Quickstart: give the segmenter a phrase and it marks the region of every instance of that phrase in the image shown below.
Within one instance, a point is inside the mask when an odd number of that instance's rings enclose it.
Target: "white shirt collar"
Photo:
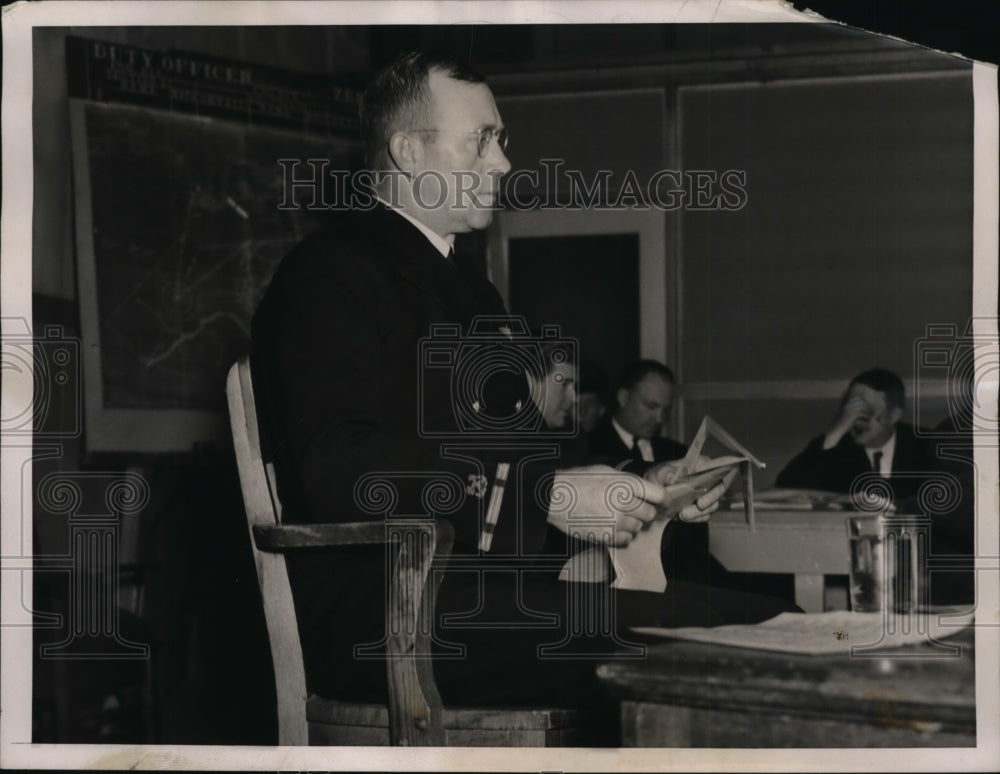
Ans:
[[[394,207],[380,197],[377,197],[378,201],[385,205],[388,209],[398,214],[407,220],[420,230],[432,244],[445,258],[449,258],[453,249],[454,235],[449,239],[441,236],[427,226],[399,207]]]
[[[877,451],[882,453],[879,473],[884,477],[888,477],[891,475],[896,439],[896,433],[894,428],[893,433],[883,446],[874,448],[865,448],[866,453],[870,464],[874,465],[874,456]]]
[[[643,460],[650,462],[655,462],[655,457],[651,441],[644,438],[637,438],[622,427],[613,416],[612,421],[613,426],[626,446],[629,450],[638,449]]]

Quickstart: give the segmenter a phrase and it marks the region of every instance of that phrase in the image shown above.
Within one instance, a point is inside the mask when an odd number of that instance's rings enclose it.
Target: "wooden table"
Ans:
[[[895,650],[893,657],[804,656],[664,639],[650,646],[646,659],[610,662],[598,666],[598,675],[620,704],[622,745],[629,747],[751,747],[762,748],[831,747],[945,747],[976,746],[974,631],[971,627],[942,642],[961,645],[961,657],[919,658],[942,652],[925,644]]]
[[[734,572],[790,573],[795,576],[795,601],[806,612],[823,612],[824,576],[849,574],[849,560],[846,519],[861,514],[851,511],[776,511],[758,510],[755,515],[756,531],[751,531],[745,520],[743,510],[723,511],[712,514],[709,523],[709,545],[711,553],[727,569]]]

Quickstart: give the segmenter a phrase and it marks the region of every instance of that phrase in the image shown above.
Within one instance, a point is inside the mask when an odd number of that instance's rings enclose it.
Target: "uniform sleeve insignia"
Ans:
[[[481,474],[468,474],[468,484],[466,488],[467,493],[480,499],[484,497],[488,487],[488,482],[486,476]]]

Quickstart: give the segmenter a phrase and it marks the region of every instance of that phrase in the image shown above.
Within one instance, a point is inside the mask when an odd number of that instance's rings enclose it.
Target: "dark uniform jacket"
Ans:
[[[544,477],[554,468],[544,464],[545,453],[531,452],[544,462],[518,467],[519,449],[492,451],[475,425],[497,426],[497,417],[521,418],[511,437],[541,422],[528,397],[525,379],[507,369],[489,375],[485,387],[475,374],[489,361],[489,348],[506,346],[501,318],[479,326],[480,340],[463,340],[476,315],[506,316],[503,302],[492,284],[443,257],[420,231],[398,214],[382,208],[339,215],[329,229],[306,240],[282,261],[252,321],[252,365],[268,453],[274,460],[286,522],[332,522],[427,514],[444,515],[455,525],[455,553],[475,553],[499,461],[512,462],[508,486],[488,557],[541,552],[547,531]],[[364,672],[352,657],[352,645],[379,640],[382,634],[385,566],[382,548],[348,549],[297,557],[289,564],[308,675],[313,686],[348,686]],[[386,490],[366,487],[374,474],[391,482],[393,494],[380,500]],[[532,494],[528,498],[510,494],[516,488]]]

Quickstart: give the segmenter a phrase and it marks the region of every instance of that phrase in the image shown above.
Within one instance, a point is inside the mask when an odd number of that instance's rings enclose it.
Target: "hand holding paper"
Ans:
[[[646,479],[664,486],[664,500],[658,504],[662,513],[676,514],[680,520],[687,522],[699,522],[707,520],[710,514],[719,508],[719,501],[734,479],[741,458],[722,458],[733,460],[733,464],[720,465],[715,461],[702,456],[696,461],[694,472],[689,474],[683,460],[660,463],[646,471]]]
[[[660,514],[675,515],[683,521],[705,521],[718,506],[718,502],[735,477],[737,470],[743,469],[748,521],[752,523],[752,489],[751,466],[764,467],[763,463],[755,457],[709,417],[705,416],[683,460],[654,465],[646,474],[647,483],[663,486],[663,497],[658,504]],[[660,555],[661,536],[669,519],[661,516],[641,531],[624,547],[608,549],[617,574],[612,587],[662,592],[667,586]],[[738,454],[711,459],[701,456],[701,450],[709,433]]]
[[[665,495],[663,487],[655,480],[649,480],[602,465],[594,465],[557,472],[553,485],[547,521],[562,531],[596,543],[607,542],[615,546],[627,545],[657,513],[656,505],[664,501]]]

